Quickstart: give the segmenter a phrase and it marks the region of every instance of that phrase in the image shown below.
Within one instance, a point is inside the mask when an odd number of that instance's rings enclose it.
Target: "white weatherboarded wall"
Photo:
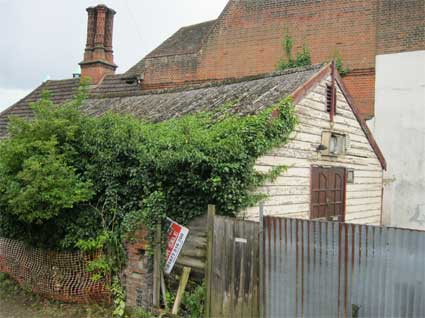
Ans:
[[[337,113],[332,127],[326,108],[326,83],[330,83],[330,77],[318,84],[295,106],[299,121],[297,128],[288,144],[257,160],[257,170],[262,171],[268,171],[272,166],[285,165],[290,168],[273,182],[265,185],[260,191],[268,194],[265,204],[265,214],[269,215],[302,218],[310,218],[310,177],[312,165],[331,166],[350,168],[355,170],[354,184],[347,184],[346,213],[346,222],[370,224],[380,224],[382,199],[382,180],[383,174],[381,165],[343,94],[339,88],[337,94]],[[316,151],[317,147],[321,144],[322,132],[330,129],[347,135],[349,140],[347,148],[347,152],[344,156],[336,157],[323,156]],[[258,219],[258,207],[252,207],[241,213],[241,217],[253,220]]]
[[[384,217],[383,221],[385,225],[425,230],[425,51],[410,52],[376,56],[376,91],[375,120],[370,125],[379,144],[388,162],[388,169],[385,174]]]

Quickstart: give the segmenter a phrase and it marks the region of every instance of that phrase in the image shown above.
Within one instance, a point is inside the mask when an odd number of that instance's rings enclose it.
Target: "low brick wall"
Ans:
[[[131,241],[127,242],[126,246],[127,256],[127,265],[123,272],[124,281],[127,298],[126,302],[127,306],[135,308],[139,307],[147,310],[151,308],[153,301],[153,257],[149,256],[147,251],[148,247],[148,242],[147,237],[148,233],[146,229],[142,227],[133,234]]]

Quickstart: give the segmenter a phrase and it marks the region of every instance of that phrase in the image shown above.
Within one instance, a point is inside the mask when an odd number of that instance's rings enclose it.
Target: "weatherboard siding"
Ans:
[[[289,169],[275,180],[258,189],[258,192],[269,195],[265,201],[265,215],[283,216],[306,219],[310,218],[310,197],[311,165],[318,165],[344,167],[354,169],[354,183],[348,184],[346,190],[346,222],[369,224],[379,224],[381,219],[382,179],[383,172],[380,162],[377,157],[343,94],[339,88],[337,92],[337,111],[332,128],[326,108],[326,84],[330,81],[330,77],[314,87],[296,106],[299,123],[291,137],[291,141],[283,147],[274,149],[269,154],[258,159],[256,165],[257,170],[263,172],[269,171],[273,166],[287,165]],[[338,133],[347,134],[347,150],[344,156],[335,157],[323,156],[316,151],[322,140],[322,134],[324,130],[332,130]],[[241,217],[252,220],[257,220],[259,211],[258,206],[242,211]]]

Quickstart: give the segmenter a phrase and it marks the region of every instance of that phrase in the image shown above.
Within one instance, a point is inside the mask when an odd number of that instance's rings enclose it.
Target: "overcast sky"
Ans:
[[[217,18],[229,0],[69,0],[0,0],[0,11],[2,15],[0,22],[1,35],[0,40],[0,111],[13,104],[47,79],[59,79],[70,78],[73,72],[79,71],[78,63],[82,60],[86,37],[87,15],[85,8],[102,2],[117,11],[114,23],[114,41],[115,61],[119,67],[117,72],[122,73],[132,66],[181,27]]]

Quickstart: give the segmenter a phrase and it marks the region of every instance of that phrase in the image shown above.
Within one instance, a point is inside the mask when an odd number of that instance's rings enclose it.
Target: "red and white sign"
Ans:
[[[168,218],[167,219],[170,223],[167,235],[166,261],[164,270],[166,274],[170,274],[179,255],[186,239],[188,235],[189,231],[186,227],[180,225],[172,220]]]

